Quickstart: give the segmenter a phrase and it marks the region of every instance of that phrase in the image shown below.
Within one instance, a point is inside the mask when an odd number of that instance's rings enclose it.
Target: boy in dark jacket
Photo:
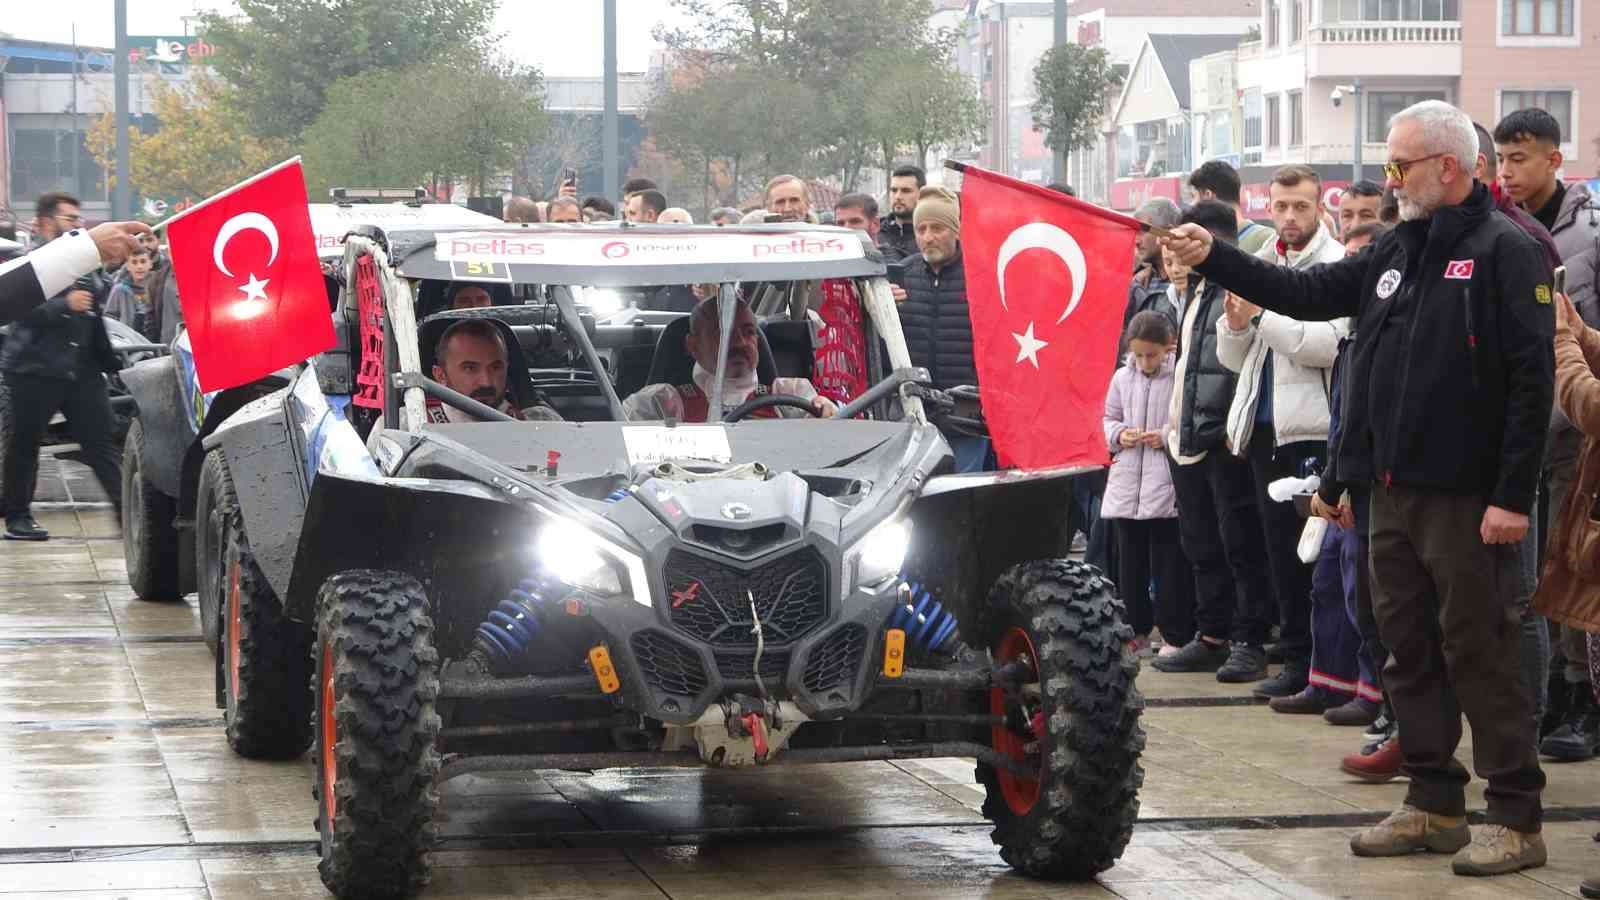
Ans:
[[[1167,444],[1172,463],[1172,480],[1177,493],[1182,547],[1195,568],[1197,632],[1187,646],[1153,661],[1152,666],[1166,672],[1215,672],[1219,681],[1235,684],[1266,678],[1265,644],[1274,612],[1266,568],[1265,547],[1249,464],[1226,450],[1223,435],[1238,376],[1223,366],[1216,355],[1216,321],[1222,317],[1226,291],[1216,283],[1191,277],[1179,337],[1179,352]],[[1205,228],[1220,243],[1233,244],[1237,237],[1233,209],[1216,201],[1203,201],[1186,211],[1182,221]]]

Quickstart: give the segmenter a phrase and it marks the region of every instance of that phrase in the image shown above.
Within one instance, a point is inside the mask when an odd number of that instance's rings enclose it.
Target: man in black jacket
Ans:
[[[1182,227],[1167,243],[1180,259],[1251,301],[1303,320],[1355,317],[1349,381],[1335,463],[1344,479],[1372,482],[1369,521],[1375,616],[1391,656],[1383,674],[1401,726],[1400,745],[1410,783],[1405,806],[1382,823],[1353,837],[1352,852],[1369,857],[1455,851],[1453,870],[1464,875],[1502,874],[1545,864],[1540,796],[1545,782],[1535,750],[1530,694],[1519,670],[1519,615],[1509,598],[1518,576],[1516,550],[1534,505],[1553,391],[1553,296],[1551,270],[1540,244],[1497,210],[1487,188],[1473,180],[1478,142],[1469,117],[1441,101],[1426,101],[1403,111],[1392,120],[1384,173],[1400,204],[1402,223],[1361,255],[1304,270],[1273,267],[1216,243],[1202,230]],[[1475,769],[1487,780],[1488,824],[1472,844],[1464,818],[1466,771],[1455,759],[1463,711],[1471,724]]]
[[[890,180],[889,199],[890,212],[881,219],[879,233],[877,240],[887,259],[891,261],[909,258],[919,252],[913,220],[913,213],[919,201],[919,196],[926,183],[925,171],[917,165],[902,165],[893,170]]]
[[[931,185],[921,190],[914,214],[916,239],[920,253],[905,259],[905,299],[900,302],[899,314],[913,365],[927,369],[936,388],[978,384],[960,241],[960,208],[958,198],[946,188]],[[958,471],[977,471],[993,467],[988,439],[959,437],[951,439]]]
[[[112,436],[114,422],[109,403],[105,374],[119,369],[100,312],[105,296],[81,280],[21,317],[8,337],[0,363],[12,400],[12,443],[6,456],[3,477],[6,539],[40,541],[50,537],[30,515],[40,444],[52,415],[61,410],[103,489],[120,512],[121,472]],[[78,200],[63,193],[46,193],[38,199],[35,222],[36,236],[46,242],[57,239],[82,222]]]

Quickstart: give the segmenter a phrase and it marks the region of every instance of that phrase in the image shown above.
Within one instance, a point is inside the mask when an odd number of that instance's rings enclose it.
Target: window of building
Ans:
[[[1443,91],[1386,92],[1375,92],[1367,92],[1366,100],[1367,116],[1365,138],[1366,142],[1383,142],[1388,134],[1389,121],[1392,117],[1413,104],[1427,100],[1447,100]]]
[[[1236,151],[1232,143],[1232,134],[1231,111],[1218,111],[1210,114],[1208,123],[1210,134],[1208,157],[1227,155]]]
[[[1303,92],[1296,91],[1288,94],[1289,132],[1289,145],[1293,147],[1302,146],[1304,142],[1303,103]]]
[[[1246,164],[1260,163],[1262,155],[1263,123],[1263,99],[1258,89],[1251,89],[1246,92],[1242,102],[1243,112],[1243,134],[1242,161]]]
[[[1145,92],[1151,91],[1153,86],[1153,72],[1156,65],[1152,55],[1146,57],[1143,68],[1141,71],[1141,90]]]
[[[1289,9],[1289,39],[1291,43],[1300,43],[1304,37],[1304,0],[1290,0]]]
[[[1280,29],[1280,15],[1279,0],[1265,0],[1265,16],[1264,45],[1269,48],[1278,45]]]
[[[1460,0],[1323,0],[1320,21],[1324,23],[1386,21],[1459,21]]]
[[[1571,91],[1551,91],[1509,90],[1500,92],[1500,117],[1504,116],[1519,109],[1530,108],[1542,109],[1549,113],[1560,125],[1564,143],[1571,143],[1573,131],[1573,95]]]
[[[1166,172],[1175,173],[1188,171],[1189,130],[1183,119],[1179,118],[1168,121],[1166,128]]]
[[[1277,96],[1268,96],[1265,102],[1264,124],[1265,128],[1265,147],[1270,148],[1281,146],[1281,99]]]
[[[19,127],[13,130],[11,193],[13,197],[32,198],[44,192],[59,190],[74,194],[85,201],[104,201],[107,197],[104,171],[87,148],[85,132]]]
[[[1535,37],[1570,36],[1574,35],[1574,0],[1502,0],[1501,15],[1501,34],[1507,36],[1531,36]]]

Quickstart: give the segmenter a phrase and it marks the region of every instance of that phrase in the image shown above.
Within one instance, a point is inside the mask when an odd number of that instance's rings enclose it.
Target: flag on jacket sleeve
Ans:
[[[244,384],[308,358],[334,345],[335,338],[309,214],[306,189],[298,156],[196,205],[165,223],[180,300],[200,385],[207,392]]]
[[[1114,367],[1139,224],[1133,219],[1056,192],[967,165],[961,191],[961,238],[981,403],[1001,466],[1034,469],[1081,465],[1104,465],[1110,460],[1102,429],[1104,401]]]

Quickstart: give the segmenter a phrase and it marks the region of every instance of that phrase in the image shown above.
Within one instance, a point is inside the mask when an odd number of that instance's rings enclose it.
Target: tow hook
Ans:
[[[725,722],[729,735],[735,738],[752,738],[756,761],[763,762],[768,758],[770,750],[768,741],[769,719],[772,727],[782,729],[777,708],[762,699],[743,694],[736,694],[729,700],[724,702]]]

